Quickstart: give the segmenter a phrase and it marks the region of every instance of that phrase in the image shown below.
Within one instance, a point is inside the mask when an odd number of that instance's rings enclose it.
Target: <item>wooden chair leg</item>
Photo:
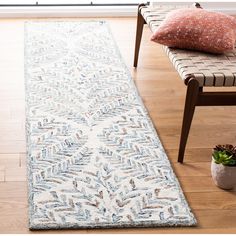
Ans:
[[[180,141],[178,158],[178,162],[183,163],[184,156],[185,150],[186,145],[192,120],[194,114],[195,108],[197,101],[198,95],[200,90],[198,81],[197,80],[192,78],[192,79],[189,80],[187,86],[187,90],[185,104],[183,119],[181,135]]]
[[[135,47],[134,62],[133,66],[136,67],[137,67],[139,52],[142,35],[143,29],[144,24],[146,23],[143,17],[140,12],[140,8],[141,6],[145,6],[145,4],[140,4],[138,8],[137,22],[136,35]]]

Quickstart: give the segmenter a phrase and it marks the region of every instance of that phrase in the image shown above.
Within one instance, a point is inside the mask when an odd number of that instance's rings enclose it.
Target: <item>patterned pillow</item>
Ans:
[[[160,43],[170,47],[185,49],[189,49],[203,51],[213,53],[222,53],[233,50],[235,45],[236,37],[236,18],[226,15],[222,13],[211,12],[203,9],[195,8],[197,9],[180,9],[174,10],[167,14],[166,18],[153,34],[151,38],[152,41]]]

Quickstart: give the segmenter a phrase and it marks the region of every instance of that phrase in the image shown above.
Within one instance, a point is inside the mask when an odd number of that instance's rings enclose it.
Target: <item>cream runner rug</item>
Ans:
[[[187,203],[164,150],[145,108],[140,98],[130,75],[122,59],[106,22],[28,22],[25,26],[25,66],[27,134],[30,223],[30,229],[86,228],[127,227],[186,226],[195,225],[196,221]]]

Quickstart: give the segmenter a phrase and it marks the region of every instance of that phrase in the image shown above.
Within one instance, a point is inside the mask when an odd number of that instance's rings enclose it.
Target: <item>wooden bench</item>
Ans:
[[[193,116],[195,110],[195,106],[229,106],[236,105],[236,91],[229,92],[222,91],[222,89],[218,92],[210,92],[204,91],[204,87],[210,87],[212,86],[220,88],[225,87],[231,87],[236,86],[236,51],[220,55],[216,55],[186,50],[175,49],[164,46],[163,47],[167,55],[187,87],[186,97],[183,118],[181,135],[179,147],[178,162],[182,163],[184,158],[185,149]],[[134,67],[137,67],[139,51],[144,24],[147,24],[153,33],[163,20],[168,12],[177,8],[172,6],[162,6],[155,8],[153,8],[144,4],[140,4],[138,8],[137,23],[135,48]],[[194,7],[202,7],[197,2]]]

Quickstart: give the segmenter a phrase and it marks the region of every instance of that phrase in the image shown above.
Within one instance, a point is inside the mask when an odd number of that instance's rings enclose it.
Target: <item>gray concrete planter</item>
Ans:
[[[228,190],[233,189],[236,185],[236,166],[225,166],[221,164],[216,164],[213,159],[211,165],[211,172],[214,183],[219,187],[223,189]]]

